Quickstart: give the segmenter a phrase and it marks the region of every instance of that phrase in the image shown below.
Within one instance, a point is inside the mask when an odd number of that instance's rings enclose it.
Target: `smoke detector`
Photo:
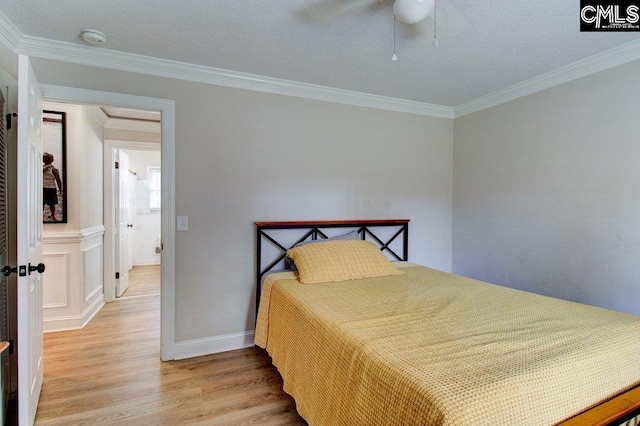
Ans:
[[[106,35],[98,30],[86,28],[81,31],[81,38],[86,42],[93,45],[102,45],[106,43]]]

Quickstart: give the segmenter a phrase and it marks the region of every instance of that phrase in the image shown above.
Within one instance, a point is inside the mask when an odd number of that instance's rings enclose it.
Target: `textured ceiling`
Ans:
[[[110,49],[270,77],[447,106],[456,106],[628,42],[640,39],[640,33],[588,33],[579,31],[579,0],[539,0],[534,2],[521,0],[438,0],[438,47],[433,44],[433,20],[414,28],[398,22],[396,41],[397,62],[392,61],[394,33],[393,28],[392,1],[383,1],[347,13],[331,14],[347,5],[361,0],[167,0],[18,0],[0,0],[0,10],[24,35],[81,44],[80,31],[86,27],[98,29],[108,35],[107,45],[96,49]]]

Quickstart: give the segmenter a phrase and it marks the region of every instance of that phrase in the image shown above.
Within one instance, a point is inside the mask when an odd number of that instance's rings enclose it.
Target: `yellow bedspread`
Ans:
[[[300,284],[293,273],[274,274],[265,281],[256,332],[256,344],[267,349],[284,380],[284,390],[295,398],[298,412],[312,425],[545,425],[557,423],[640,383],[640,317],[555,299],[489,284],[419,266],[408,266],[406,275],[329,283]]]

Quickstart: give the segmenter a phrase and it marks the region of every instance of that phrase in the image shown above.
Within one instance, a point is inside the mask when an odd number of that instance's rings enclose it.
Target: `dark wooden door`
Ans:
[[[7,192],[6,188],[7,166],[7,160],[6,139],[5,100],[2,91],[0,91],[0,111],[2,115],[0,118],[0,268],[9,264],[7,229]],[[0,273],[0,341],[9,341],[10,310],[9,299],[9,279]],[[0,358],[1,390],[1,412],[4,417],[7,412],[7,406],[11,386],[10,365],[11,358],[10,354],[11,348],[3,352]],[[1,419],[3,424],[5,419]]]

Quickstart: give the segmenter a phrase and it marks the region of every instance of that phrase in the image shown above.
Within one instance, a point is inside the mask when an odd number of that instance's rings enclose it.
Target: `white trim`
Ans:
[[[111,146],[123,149],[131,150],[154,151],[161,151],[161,144],[154,142],[142,142],[123,140],[109,138],[105,138],[104,142],[111,144]]]
[[[624,44],[541,75],[498,91],[489,94],[455,107],[454,112],[454,119],[463,116],[544,90],[562,84],[611,68],[640,59],[640,40],[635,40]]]
[[[2,80],[10,89],[15,90],[17,89],[18,83],[16,79],[12,76],[2,69],[0,69],[0,76]],[[4,101],[6,101],[6,103],[8,103],[8,99]],[[5,106],[5,108],[9,108],[7,107]]]
[[[47,244],[69,244],[80,243],[89,238],[96,236],[101,236],[105,233],[105,228],[102,224],[97,226],[76,231],[50,232],[43,232],[43,242]]]
[[[86,302],[90,300],[97,294],[103,291],[102,286],[97,286],[91,293],[86,296],[84,302]],[[90,310],[91,306],[90,306],[84,311],[86,312]],[[104,305],[104,299],[103,294],[101,298]],[[83,323],[83,327],[89,322],[87,321]],[[92,304],[92,306],[95,304],[95,300]],[[85,315],[85,313],[83,313],[83,318]],[[99,247],[101,246],[96,246]]]
[[[108,119],[104,127],[110,129],[114,129],[134,131],[144,132],[159,133],[161,132],[161,123],[128,119],[108,118]]]
[[[87,106],[85,110],[89,116],[102,126],[105,127],[106,123],[108,122],[109,118],[99,107],[91,106]]]
[[[80,231],[67,231],[65,232],[54,232],[56,233],[47,232],[43,233],[43,244],[76,244],[82,241],[83,237]]]
[[[175,104],[175,100],[146,97],[117,93],[52,85],[40,85],[43,98],[49,101],[66,102],[101,105],[110,105],[140,109],[161,111],[162,117],[161,145],[163,171],[162,178],[162,222],[161,229],[162,241],[164,249],[162,253],[161,316],[161,360],[174,360],[175,332]],[[111,238],[110,227],[111,222],[105,213],[105,239],[104,252],[106,257],[109,249],[108,242]],[[109,270],[109,265],[105,262],[104,267],[105,277]],[[105,280],[105,300],[108,300],[107,288],[107,280]]]
[[[101,234],[104,234],[106,228],[102,225],[97,225],[97,226],[86,228],[81,229],[80,231],[82,238],[87,238]]]
[[[82,314],[82,323],[81,327],[84,328],[90,321],[100,310],[105,304],[104,299],[104,295],[102,294],[89,306],[86,308]]]
[[[50,319],[43,319],[43,332],[47,333],[74,330],[83,329],[100,310],[105,305],[103,296],[100,296],[90,305],[85,309],[82,315],[76,316],[58,317]]]
[[[15,53],[18,53],[18,47],[23,37],[22,33],[18,29],[1,11],[0,13],[0,42],[6,46]]]
[[[85,65],[229,87],[324,101],[443,118],[456,118],[547,89],[597,72],[640,59],[640,40],[635,40],[544,74],[453,107],[382,96],[274,78],[134,54],[23,35],[0,11],[0,41],[16,53],[47,59]]]
[[[50,265],[55,257],[59,259],[59,264],[64,266],[63,274],[55,278],[63,278],[59,280],[65,283],[68,282],[68,276],[70,257],[69,251],[65,251],[63,252],[55,252],[43,253],[43,263]],[[69,306],[69,293],[65,286],[65,290],[62,294],[62,297],[59,303],[43,303],[43,311],[48,309],[65,308]],[[46,281],[47,277],[50,276],[51,272],[49,272],[45,277],[45,286],[47,286]],[[51,319],[45,319],[42,321],[51,321]]]
[[[43,321],[43,333],[47,333],[65,331],[82,329],[82,315],[76,316],[58,317],[50,319],[44,318]]]
[[[443,118],[453,118],[453,108],[444,106],[352,91],[317,85],[198,65],[93,47],[29,36],[23,36],[18,49],[20,53],[34,57],[103,68],[209,84],[330,102]]]
[[[216,353],[239,349],[250,347],[254,345],[254,341],[255,331],[250,331],[206,338],[179,342],[175,343],[175,358],[176,360],[194,357]]]
[[[503,103],[610,68],[640,59],[640,40],[635,40],[501,90],[489,94],[455,107],[406,100],[363,93],[310,84],[291,81],[149,57],[104,49],[97,49],[84,46],[25,36],[20,46],[20,52],[43,58],[119,70],[153,75],[223,86],[318,100],[442,118],[455,118]]]
[[[137,260],[135,261],[133,266],[144,266],[161,265],[161,263],[156,259],[140,259],[142,260]]]

